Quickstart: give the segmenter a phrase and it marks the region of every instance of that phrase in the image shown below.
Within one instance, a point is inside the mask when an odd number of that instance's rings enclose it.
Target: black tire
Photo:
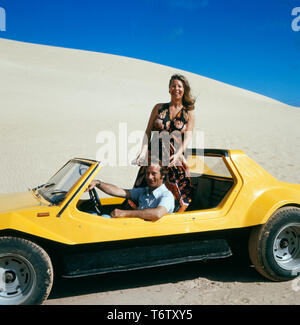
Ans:
[[[15,237],[10,237],[0,237],[0,305],[35,305],[42,304],[47,298],[51,290],[53,282],[53,269],[51,261],[46,251],[36,244],[26,239]]]
[[[249,254],[251,260],[258,272],[267,278],[273,281],[285,281],[290,280],[296,277],[300,271],[300,209],[296,207],[285,207],[276,211],[270,218],[266,224],[254,228],[250,234],[249,243]]]

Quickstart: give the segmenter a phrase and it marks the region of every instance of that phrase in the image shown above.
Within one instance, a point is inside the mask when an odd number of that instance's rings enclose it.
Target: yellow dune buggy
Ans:
[[[276,179],[241,151],[213,149],[196,150],[192,149],[187,152],[187,161],[190,168],[194,192],[192,201],[187,211],[168,214],[157,221],[151,222],[136,218],[103,218],[101,214],[108,214],[114,209],[122,206],[124,198],[105,197],[100,200],[96,191],[92,190],[88,198],[84,192],[102,167],[100,162],[92,160],[76,158],[69,161],[46,183],[23,193],[0,194],[0,305],[21,304],[41,304],[49,295],[52,285],[54,273],[66,277],[76,277],[109,272],[121,271],[208,259],[223,258],[232,255],[231,239],[234,233],[240,233],[245,229],[249,235],[249,255],[256,269],[267,278],[276,281],[288,280],[297,276],[300,271],[300,185],[281,182]]]

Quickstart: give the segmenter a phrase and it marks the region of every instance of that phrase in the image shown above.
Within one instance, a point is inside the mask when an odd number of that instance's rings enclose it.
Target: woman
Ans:
[[[141,166],[134,187],[145,186],[145,166],[155,159],[163,162],[163,164],[168,166],[168,177],[165,184],[172,192],[175,198],[176,204],[175,210],[180,211],[185,211],[191,201],[192,193],[192,187],[187,166],[183,155],[191,139],[195,121],[194,112],[193,113],[195,100],[192,97],[189,83],[185,77],[176,73],[170,79],[169,83],[170,103],[156,104],[151,113],[143,140],[142,149],[136,160],[137,164]]]

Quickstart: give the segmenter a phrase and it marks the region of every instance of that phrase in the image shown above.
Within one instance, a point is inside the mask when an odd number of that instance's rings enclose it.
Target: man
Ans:
[[[111,217],[115,218],[130,217],[140,218],[151,221],[156,221],[166,214],[173,212],[175,204],[173,194],[168,190],[164,184],[164,180],[166,176],[165,169],[157,164],[152,164],[146,168],[146,177],[147,187],[135,188],[130,190],[122,189],[114,185],[105,183],[98,180],[92,181],[88,188],[90,190],[96,187],[109,195],[126,198],[138,202],[138,210],[128,210],[114,209],[111,214]]]

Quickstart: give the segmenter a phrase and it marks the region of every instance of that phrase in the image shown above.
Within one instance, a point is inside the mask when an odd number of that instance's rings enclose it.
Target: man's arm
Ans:
[[[130,217],[137,218],[141,218],[145,220],[152,221],[156,221],[166,214],[167,214],[167,210],[166,208],[162,206],[158,206],[157,208],[149,208],[141,210],[124,210],[116,209],[112,211],[111,216],[115,218],[122,218],[126,217],[126,218]]]
[[[126,198],[130,198],[130,192],[129,190],[120,188],[112,184],[105,183],[98,180],[93,180],[88,187],[87,191],[88,190],[91,190],[96,187],[97,188],[109,195],[119,197]]]

